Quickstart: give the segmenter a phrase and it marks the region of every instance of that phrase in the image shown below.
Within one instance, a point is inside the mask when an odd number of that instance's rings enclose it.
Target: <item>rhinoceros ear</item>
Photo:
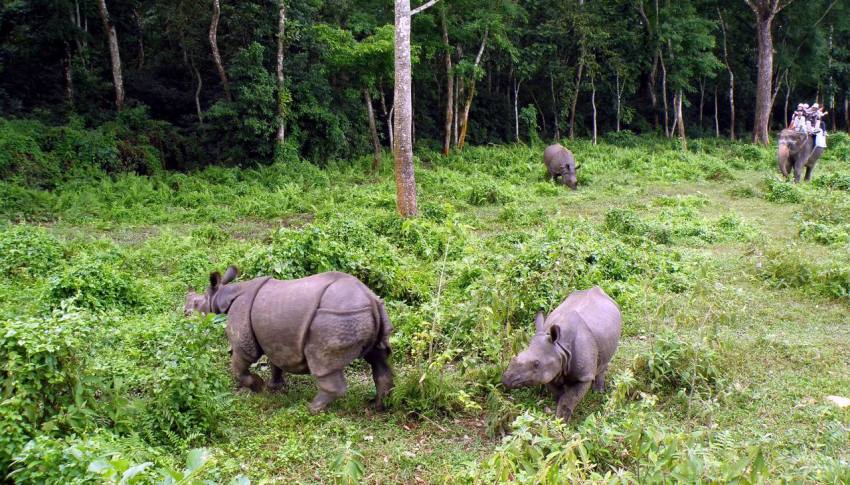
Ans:
[[[233,265],[228,267],[225,273],[221,283],[223,284],[227,284],[233,281],[238,275],[238,269]]]
[[[210,273],[210,289],[214,291],[217,290],[221,283],[222,278],[220,273],[217,271]]]
[[[535,327],[538,332],[542,331],[544,326],[545,320],[545,315],[543,311],[544,310],[539,310],[535,316]]]
[[[558,341],[560,337],[561,333],[561,329],[560,328],[556,323],[549,328],[550,336],[551,339],[553,343]]]

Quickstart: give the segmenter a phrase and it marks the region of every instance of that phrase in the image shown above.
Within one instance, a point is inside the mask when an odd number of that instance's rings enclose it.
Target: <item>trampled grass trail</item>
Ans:
[[[777,482],[783,479],[834,483],[850,481],[850,409],[837,406],[828,396],[850,397],[850,140],[837,135],[815,173],[815,183],[796,186],[777,180],[770,151],[710,140],[692,140],[686,153],[665,142],[624,136],[595,147],[583,141],[570,146],[583,166],[575,193],[545,180],[540,147],[473,148],[445,159],[431,151],[418,154],[421,218],[408,222],[395,217],[392,177],[387,166],[376,180],[365,174],[366,160],[319,169],[309,165],[245,170],[209,169],[197,174],[92,181],[42,194],[4,187],[17,204],[6,207],[0,261],[10,277],[0,283],[0,313],[7,331],[53,325],[64,314],[85,326],[86,341],[62,340],[57,356],[91,392],[82,414],[60,395],[35,425],[20,426],[20,439],[5,442],[19,459],[34,464],[66,463],[67,478],[91,476],[89,462],[119,455],[132,463],[153,462],[138,476],[153,480],[164,467],[180,468],[188,449],[205,446],[212,454],[203,476],[224,483],[240,473],[255,483],[563,483],[573,480],[640,482]],[[374,388],[365,363],[348,368],[349,392],[322,415],[306,411],[316,385],[310,376],[290,376],[287,389],[277,394],[234,393],[227,372],[227,345],[220,322],[183,318],[180,308],[186,286],[203,287],[208,272],[237,263],[246,278],[263,273],[286,279],[333,269],[354,273],[384,297],[397,332],[391,339],[397,386],[389,412],[377,414],[367,407]],[[552,309],[571,291],[600,284],[622,306],[624,335],[610,370],[606,395],[589,393],[566,426],[553,419],[553,399],[542,390],[505,391],[497,382],[509,358],[528,341],[536,308]],[[33,355],[40,343],[24,343],[15,355]],[[13,353],[7,336],[0,352]]]

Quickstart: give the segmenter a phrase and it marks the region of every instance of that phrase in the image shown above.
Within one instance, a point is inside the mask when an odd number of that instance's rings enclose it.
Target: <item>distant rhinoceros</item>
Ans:
[[[555,144],[546,148],[544,152],[544,162],[546,166],[549,177],[556,180],[559,175],[563,184],[575,190],[577,186],[577,168],[574,156],[568,149],[559,144]]]
[[[257,392],[265,386],[262,379],[250,372],[250,366],[263,355],[267,355],[271,368],[270,389],[277,390],[284,386],[283,373],[312,374],[317,378],[319,390],[309,407],[312,412],[322,411],[348,388],[342,370],[354,360],[362,357],[371,365],[376,389],[375,407],[382,409],[384,400],[393,387],[393,377],[388,361],[390,350],[388,339],[393,329],[382,301],[363,283],[353,276],[338,272],[327,272],[299,279],[283,281],[265,277],[239,283],[231,283],[238,274],[237,268],[230,266],[223,277],[217,272],[210,274],[210,286],[204,294],[188,293],[184,310],[187,315],[193,312],[228,314],[226,333],[232,349],[231,370],[239,385]]]
[[[587,290],[574,292],[546,318],[541,310],[535,317],[536,332],[527,348],[512,359],[502,378],[503,385],[508,389],[535,385],[546,385],[557,400],[557,415],[567,421],[592,384],[595,391],[604,392],[604,381],[609,363],[617,348],[621,331],[621,315],[617,305],[599,286]]]

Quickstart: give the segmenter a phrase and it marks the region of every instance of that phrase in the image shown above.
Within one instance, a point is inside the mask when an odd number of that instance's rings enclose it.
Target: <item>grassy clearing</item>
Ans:
[[[431,152],[418,153],[421,218],[401,221],[394,213],[394,188],[388,166],[376,179],[365,175],[369,159],[319,169],[304,162],[249,170],[210,168],[194,174],[125,175],[67,183],[47,192],[2,183],[4,227],[0,233],[0,266],[9,276],[0,283],[0,351],[7,363],[4,409],[0,415],[0,468],[18,482],[107,480],[146,462],[135,477],[144,484],[170,471],[225,483],[241,474],[257,483],[328,482],[408,483],[512,481],[526,483],[612,479],[624,481],[850,481],[850,413],[827,402],[826,395],[850,396],[850,246],[849,139],[835,135],[812,184],[794,186],[777,180],[770,151],[716,140],[693,140],[687,153],[661,140],[644,140],[623,135],[614,143],[570,145],[582,165],[576,193],[546,181],[539,147],[473,148],[447,158]],[[186,286],[203,287],[208,271],[236,263],[248,278],[263,273],[286,279],[333,269],[354,273],[386,299],[396,332],[392,339],[397,387],[390,412],[378,415],[364,409],[373,389],[365,364],[349,368],[350,392],[324,415],[310,416],[305,407],[316,388],[310,377],[292,377],[287,391],[273,396],[231,392],[222,320],[183,319],[179,309]],[[553,400],[540,389],[505,393],[498,384],[500,372],[529,336],[534,310],[553,307],[571,291],[600,284],[624,309],[624,336],[612,366],[609,394],[589,394],[567,426],[552,420]],[[188,450],[203,445],[211,454],[199,457],[185,464]]]

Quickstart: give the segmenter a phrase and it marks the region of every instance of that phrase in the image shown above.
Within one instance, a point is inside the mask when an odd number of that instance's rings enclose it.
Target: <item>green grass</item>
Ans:
[[[686,154],[664,140],[631,139],[595,146],[581,140],[569,145],[582,165],[577,192],[546,182],[540,147],[471,148],[446,158],[430,151],[417,154],[421,218],[405,221],[394,215],[394,187],[388,162],[377,178],[367,176],[368,159],[318,169],[305,163],[248,170],[212,168],[189,175],[166,173],[66,183],[47,193],[3,183],[5,227],[0,234],[0,246],[16,249],[0,259],[9,276],[0,283],[0,317],[8,329],[31,328],[35,317],[47,328],[79,309],[72,322],[86,322],[85,356],[74,356],[75,340],[56,348],[57,375],[91,392],[68,393],[57,414],[45,413],[5,445],[28,464],[14,476],[23,483],[52,475],[56,463],[66,463],[61,480],[90,476],[87,464],[98,458],[126,457],[130,463],[154,462],[139,477],[155,481],[162,467],[181,468],[188,449],[203,446],[212,452],[203,477],[223,483],[242,473],[256,483],[332,483],[546,482],[546,472],[591,481],[609,475],[639,482],[670,476],[676,466],[681,480],[842,482],[850,479],[850,413],[825,401],[829,395],[850,397],[850,249],[847,245],[850,208],[848,139],[836,135],[815,173],[815,183],[793,186],[777,179],[770,150],[709,139],[693,141]],[[221,323],[182,318],[180,307],[187,286],[204,287],[209,271],[237,263],[247,278],[262,273],[288,278],[337,268],[358,275],[386,299],[396,332],[392,339],[397,388],[390,411],[376,414],[365,405],[375,390],[362,362],[348,369],[349,393],[317,417],[305,410],[316,389],[310,376],[293,376],[283,393],[252,395],[228,388],[227,345]],[[611,367],[608,395],[589,394],[565,428],[554,423],[552,397],[535,388],[506,393],[498,384],[500,371],[529,338],[533,313],[541,306],[552,310],[569,292],[598,283],[619,302],[624,314],[623,339]],[[12,373],[4,378],[38,395],[32,382]],[[0,350],[32,353],[41,340]],[[22,456],[21,445],[33,436],[40,437]]]

